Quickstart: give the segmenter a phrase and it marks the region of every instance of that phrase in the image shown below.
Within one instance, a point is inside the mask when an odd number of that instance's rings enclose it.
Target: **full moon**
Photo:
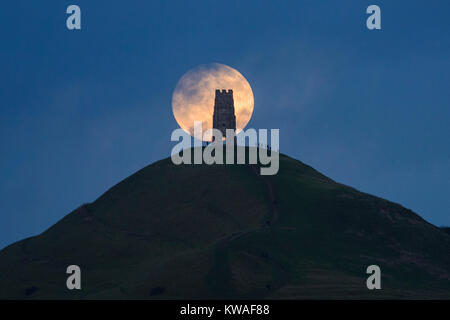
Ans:
[[[252,90],[249,83],[242,74],[235,69],[225,65],[216,63],[201,65],[190,70],[183,75],[178,82],[172,96],[172,106],[174,117],[181,128],[192,136],[194,136],[194,121],[202,121],[202,137],[194,137],[200,140],[210,141],[212,137],[207,135],[203,138],[203,133],[207,130],[212,128],[214,107],[215,90],[229,89],[233,89],[234,102],[236,121],[236,134],[243,130],[248,123],[252,115],[254,106],[254,99]]]

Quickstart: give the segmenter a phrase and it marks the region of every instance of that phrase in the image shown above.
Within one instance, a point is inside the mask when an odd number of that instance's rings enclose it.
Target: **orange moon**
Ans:
[[[225,65],[217,63],[201,65],[190,70],[183,75],[178,82],[172,96],[172,106],[174,117],[181,128],[192,136],[194,136],[194,121],[202,121],[202,136],[205,131],[212,128],[213,122],[213,117],[215,93],[215,89],[232,89],[233,93],[236,121],[236,133],[242,131],[248,123],[252,115],[254,106],[254,97],[250,85],[243,75],[235,69]],[[200,140],[211,141],[211,135],[204,137],[194,137]]]

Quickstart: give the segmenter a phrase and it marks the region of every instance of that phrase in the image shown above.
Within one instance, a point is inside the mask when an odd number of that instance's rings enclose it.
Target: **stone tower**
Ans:
[[[226,129],[231,129],[236,130],[236,121],[233,96],[233,92],[230,88],[230,90],[215,90],[215,100],[213,118],[213,128],[221,131],[223,136],[226,137]]]

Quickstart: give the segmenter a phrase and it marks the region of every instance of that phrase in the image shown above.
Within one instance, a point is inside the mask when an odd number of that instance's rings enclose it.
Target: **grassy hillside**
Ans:
[[[81,206],[42,234],[16,243],[0,251],[0,298],[15,299],[82,298],[88,299],[109,298],[127,299],[132,298],[155,299],[186,298],[266,298],[270,299],[325,298],[450,298],[450,234],[428,223],[411,211],[397,204],[361,192],[333,181],[297,160],[280,155],[280,172],[274,176],[259,176],[259,167],[247,165],[173,165],[169,157],[141,170],[110,189],[95,202]],[[372,291],[366,288],[366,267],[372,264],[378,264],[382,271],[382,290]],[[82,270],[82,290],[66,290],[66,266],[78,264]]]

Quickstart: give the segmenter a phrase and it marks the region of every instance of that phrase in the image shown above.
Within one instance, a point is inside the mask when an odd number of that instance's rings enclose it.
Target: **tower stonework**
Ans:
[[[236,121],[234,105],[233,92],[231,89],[227,91],[223,89],[222,91],[217,89],[215,92],[215,98],[213,118],[213,128],[221,131],[223,136],[226,137],[226,129],[231,129],[236,130]]]

